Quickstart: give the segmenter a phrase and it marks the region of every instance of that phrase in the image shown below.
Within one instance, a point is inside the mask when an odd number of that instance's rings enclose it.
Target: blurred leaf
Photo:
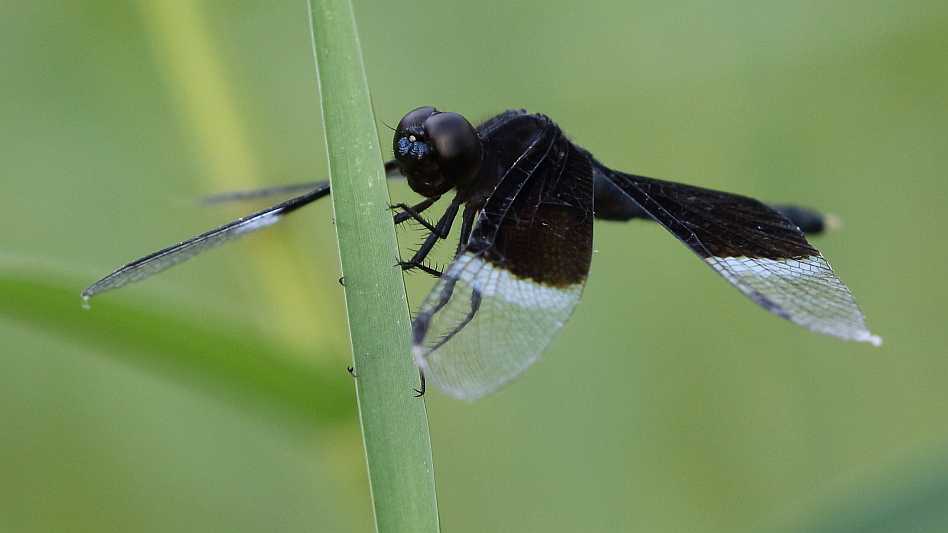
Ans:
[[[77,289],[82,283],[63,276],[14,270],[0,270],[0,318],[19,322],[88,346],[127,363],[183,381],[196,388],[234,403],[264,411],[268,415],[285,415],[306,427],[325,426],[351,421],[354,414],[351,384],[342,367],[322,368],[302,362],[304,357],[243,326],[204,315],[190,316],[179,311],[157,308],[150,302],[115,297],[96,303],[94,309],[86,311],[81,308]]]
[[[805,533],[936,533],[948,531],[948,469],[944,462],[934,465],[928,464],[922,473],[907,478],[907,472],[919,472],[917,468],[905,467],[896,471],[897,479],[878,484],[875,488],[860,490],[857,495],[834,508],[824,511],[806,527],[793,527],[786,530]]]

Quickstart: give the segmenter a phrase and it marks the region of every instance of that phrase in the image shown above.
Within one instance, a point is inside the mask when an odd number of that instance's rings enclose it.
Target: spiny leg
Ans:
[[[419,215],[440,199],[440,195],[435,197],[428,198],[411,207],[404,203],[394,204],[390,206],[391,210],[400,209],[403,211],[394,215],[394,224],[398,225],[410,219],[412,219],[418,222],[430,231],[436,231],[435,227],[433,226],[424,218]]]
[[[419,345],[423,339],[432,318],[437,313],[447,304],[451,297],[458,280],[455,278],[448,278],[438,296],[438,302],[430,308],[419,310],[412,322],[412,326],[413,344]]]
[[[470,308],[466,316],[449,332],[429,350],[432,352],[438,349],[452,338],[471,322],[479,309],[482,299],[481,292],[473,288],[470,301]]]
[[[480,307],[482,299],[481,292],[473,288],[470,303],[470,309],[465,317],[446,335],[434,346],[430,349],[428,353],[435,351],[452,338],[472,321]],[[413,326],[414,343],[419,343],[419,332],[423,329],[427,329],[427,325],[433,315],[439,311],[449,300],[453,291],[455,284],[451,283],[446,289],[442,299],[435,308],[423,316],[419,316],[420,320],[416,320]],[[425,391],[425,378],[423,370],[419,369],[421,381],[420,389],[415,389],[416,397],[422,396]]]
[[[466,248],[476,217],[477,210],[469,206],[466,206],[462,214],[462,224],[461,226],[459,240],[455,256],[456,257]]]
[[[432,228],[426,222],[418,221],[430,229],[431,233],[426,239],[422,246],[414,255],[411,261],[398,263],[405,269],[417,268],[437,277],[441,277],[441,272],[420,263],[433,247],[438,238],[447,238],[461,202],[455,199],[438,222],[437,226]],[[466,208],[462,216],[461,239],[457,254],[469,236],[473,223],[475,211]],[[447,289],[447,294],[442,303],[427,314],[420,315],[421,323],[426,324],[433,314],[446,304],[457,280],[452,280]],[[426,380],[423,370],[419,369],[419,375],[420,383],[419,388],[414,389],[415,397],[423,397],[426,390]],[[465,325],[470,321],[480,304],[480,294],[476,292],[472,299],[472,310],[464,321]],[[416,317],[413,327],[419,324]],[[417,338],[417,329],[414,334]],[[398,215],[405,215],[405,212]]]
[[[430,233],[420,247],[408,261],[398,261],[397,265],[404,270],[418,269],[440,278],[441,272],[435,269],[423,264],[423,261],[434,247],[439,239],[444,239],[448,236],[461,204],[461,200],[455,198],[451,203],[436,225],[432,228]]]
[[[420,368],[419,370],[420,384],[419,388],[414,389],[415,395],[416,398],[420,398],[425,394],[426,388],[426,383],[425,376],[422,370]]]
[[[434,247],[440,237],[436,232],[431,232],[419,248],[408,261],[399,260],[395,265],[400,267],[405,271],[416,269],[421,270],[436,277],[441,277],[441,272],[424,264],[423,261]]]
[[[399,265],[405,270],[413,270],[417,269],[436,278],[440,278],[443,274],[443,271],[435,267],[425,264],[421,263],[417,264],[409,264],[405,262],[400,262]]]

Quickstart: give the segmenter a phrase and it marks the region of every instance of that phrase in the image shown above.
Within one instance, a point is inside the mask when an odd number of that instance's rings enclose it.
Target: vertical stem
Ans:
[[[438,532],[439,528],[432,459],[424,401],[413,396],[412,388],[418,384],[418,374],[410,358],[410,321],[402,271],[394,266],[398,253],[379,141],[368,89],[351,0],[310,0],[317,69],[327,143],[334,216],[345,288],[349,328],[355,364],[357,395],[377,532]]]

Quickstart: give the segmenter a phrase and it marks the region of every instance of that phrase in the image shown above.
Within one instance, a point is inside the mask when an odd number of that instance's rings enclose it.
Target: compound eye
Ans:
[[[423,125],[426,119],[439,112],[434,107],[428,106],[421,106],[407,113],[399,122],[396,129],[397,132],[405,132],[418,133],[423,131]]]
[[[440,165],[443,172],[451,176],[455,180],[462,183],[474,177],[479,170],[482,154],[481,142],[473,126],[460,114],[450,112],[434,113],[425,120],[424,127],[436,154]]]
[[[405,115],[399,123],[393,138],[393,149],[396,161],[402,173],[406,177],[410,187],[416,192],[428,198],[443,194],[453,187],[453,182],[449,175],[445,174],[440,166],[435,148],[424,128],[425,121],[438,113],[434,107],[426,106],[414,109]]]
[[[410,158],[417,160],[423,159],[429,155],[431,151],[430,145],[422,140],[417,136],[413,134],[409,134],[398,139],[396,146],[396,157]]]

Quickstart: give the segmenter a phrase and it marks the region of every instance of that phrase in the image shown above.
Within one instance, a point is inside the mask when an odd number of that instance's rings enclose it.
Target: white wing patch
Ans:
[[[459,399],[474,400],[494,391],[520,374],[539,358],[541,353],[568,319],[581,296],[584,282],[562,287],[554,287],[516,276],[474,254],[467,252],[458,257],[422,304],[417,317],[427,326],[421,331],[417,330],[413,353],[415,361],[426,377],[444,392]]]
[[[776,259],[737,257],[710,257],[704,260],[726,279],[753,300],[767,309],[797,324],[816,332],[848,340],[864,342],[880,346],[883,339],[867,330],[864,317],[848,288],[835,274],[830,266],[822,256],[817,255],[798,259]]]
[[[459,264],[469,263],[468,268],[459,267],[458,279],[480,292],[482,296],[499,298],[513,305],[528,308],[537,308],[554,311],[572,307],[575,303],[570,291],[543,285],[531,280],[520,278],[501,268],[496,268],[481,258],[469,253],[460,257]],[[479,274],[486,268],[491,274],[490,278]],[[523,298],[523,294],[530,294],[530,298]]]

